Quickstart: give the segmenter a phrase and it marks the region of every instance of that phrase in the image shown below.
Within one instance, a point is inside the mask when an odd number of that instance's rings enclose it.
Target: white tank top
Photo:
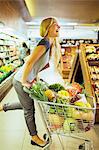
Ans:
[[[55,51],[53,48],[52,55],[50,58],[49,62],[49,66],[50,64],[49,68],[46,69],[41,72],[38,73],[38,77],[42,79],[49,84],[59,83],[64,86],[64,81],[61,75],[58,70],[57,68],[56,70],[55,61]]]

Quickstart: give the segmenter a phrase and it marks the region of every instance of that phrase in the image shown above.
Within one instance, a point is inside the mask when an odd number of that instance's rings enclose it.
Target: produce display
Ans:
[[[64,79],[67,78],[69,78],[70,71],[71,71],[74,59],[76,52],[77,47],[75,46],[63,46],[62,44],[61,55],[62,53],[61,60],[61,69],[62,75]],[[63,52],[64,49],[64,54]]]
[[[6,65],[8,66],[4,66],[0,67],[0,83],[13,73],[15,68],[13,65]]]
[[[94,89],[97,101],[98,103],[99,101],[99,46],[86,46],[85,50],[86,52],[86,58],[88,62],[88,66],[90,74],[91,82],[93,89]]]
[[[63,87],[61,84],[57,83],[50,85],[47,84],[47,83],[40,81],[37,82],[32,84],[34,85],[29,89],[28,90],[25,86],[24,89],[24,91],[28,93],[31,98],[34,99],[47,103],[47,107],[45,108],[47,111],[47,115],[49,122],[49,123],[51,130],[55,130],[60,128],[65,131],[73,131],[78,130],[78,125],[80,121],[84,123],[84,126],[79,126],[79,130],[83,129],[84,127],[84,130],[89,130],[91,126],[90,125],[88,129],[87,126],[91,123],[93,123],[94,117],[94,111],[93,107],[94,107],[87,99],[84,93],[84,88],[79,84],[75,82],[76,83],[71,83],[69,86]]]
[[[11,75],[14,70],[14,68],[19,66],[20,66],[20,62],[18,54],[18,50],[17,46],[19,45],[19,41],[17,37],[15,35],[14,37],[11,35],[3,31],[0,33],[0,59],[1,59],[3,63],[0,64],[0,83],[1,85],[2,81],[4,81],[7,77]],[[13,68],[13,66],[14,66],[16,67]]]

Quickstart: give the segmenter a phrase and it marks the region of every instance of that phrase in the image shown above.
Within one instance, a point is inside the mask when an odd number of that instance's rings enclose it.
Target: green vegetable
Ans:
[[[63,128],[65,132],[70,131],[75,131],[76,129],[76,123],[74,119],[72,118],[68,118],[64,121]]]
[[[64,108],[60,106],[56,106],[56,113],[58,113],[60,115],[64,114]]]
[[[56,98],[56,103],[64,104],[68,104],[70,100],[69,101],[69,97],[68,99],[64,99],[59,97]]]
[[[33,99],[44,101],[48,101],[48,99],[44,92],[48,87],[47,86],[44,82],[38,81],[40,82],[35,82],[37,83],[33,84],[32,88],[29,89],[25,87],[23,88],[25,92],[29,94],[29,96]]]
[[[48,99],[44,92],[44,90],[48,87],[45,87],[42,83],[38,82],[35,84],[34,84],[30,90],[30,92],[31,90],[30,95],[32,99],[33,97],[39,100],[44,101],[48,101]]]
[[[64,111],[65,111],[63,107],[59,106],[50,106],[49,113],[54,114],[56,114],[61,115],[65,113]]]
[[[49,84],[48,88],[54,90],[56,92],[60,91],[61,90],[65,90],[65,89],[61,84],[57,83],[54,84],[50,85]]]
[[[56,102],[61,104],[62,102],[62,98],[58,97],[56,100]]]
[[[55,108],[52,106],[50,106],[49,113],[54,114],[55,114]]]

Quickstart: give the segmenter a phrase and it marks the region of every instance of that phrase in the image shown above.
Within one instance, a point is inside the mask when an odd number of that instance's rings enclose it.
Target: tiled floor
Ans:
[[[30,137],[27,130],[24,119],[23,112],[22,110],[16,110],[18,111],[0,112],[0,150],[40,150],[40,148],[32,146],[30,143]],[[93,140],[95,150],[99,150],[99,125],[94,125],[95,128],[88,132],[87,133],[85,136],[86,137],[88,137]],[[65,136],[66,137],[62,137],[62,143],[64,146],[64,150],[77,150],[78,144],[80,141],[75,139],[73,140],[72,138],[68,138]],[[45,133],[45,128],[42,119],[41,119],[39,110],[37,104],[36,106],[36,120],[38,131],[41,136]],[[13,87],[4,99],[3,99],[2,103],[4,103],[18,101],[18,99],[15,91]],[[62,150],[62,148],[60,144],[59,145],[59,140],[57,136],[58,135],[53,135],[52,138],[52,143],[50,147],[50,150]]]

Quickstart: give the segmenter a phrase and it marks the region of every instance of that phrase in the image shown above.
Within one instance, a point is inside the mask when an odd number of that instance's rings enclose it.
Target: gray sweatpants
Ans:
[[[23,108],[20,102],[12,102],[14,103],[9,103],[3,104],[3,109],[5,112],[11,110],[23,110]]]
[[[23,107],[24,115],[27,126],[31,136],[36,135],[37,134],[35,120],[35,109],[34,102],[29,96],[26,92],[24,92],[22,84],[18,81],[14,79],[13,81],[13,85],[17,93],[19,100],[21,104],[19,108],[22,109],[21,107]]]

